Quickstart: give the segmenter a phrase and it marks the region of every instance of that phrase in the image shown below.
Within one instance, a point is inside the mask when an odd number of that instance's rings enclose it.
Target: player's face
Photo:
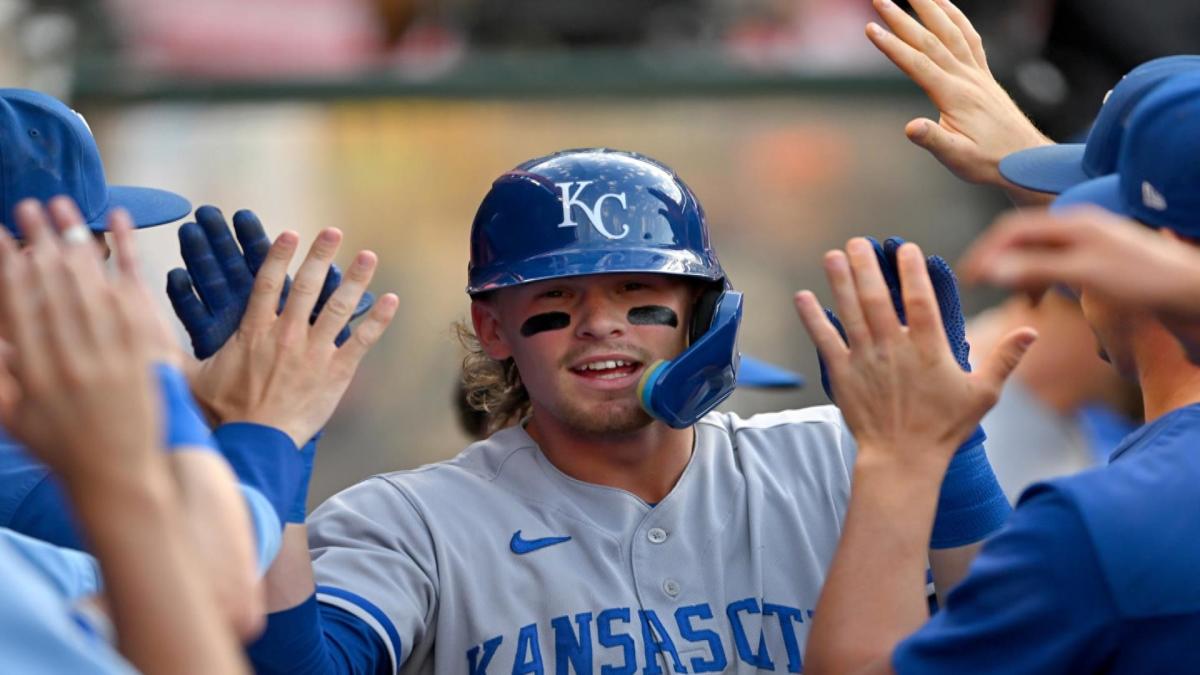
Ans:
[[[574,431],[593,435],[630,433],[651,423],[651,418],[642,410],[635,391],[643,371],[657,360],[673,358],[684,349],[695,291],[694,285],[678,277],[656,274],[591,275],[534,283],[500,291],[493,300],[499,335],[505,349],[514,358],[533,406],[534,417],[549,416]]]
[[[1097,338],[1100,357],[1111,364],[1121,376],[1131,379],[1137,378],[1133,359],[1132,336],[1135,322],[1128,309],[1113,306],[1095,293],[1089,293],[1086,287],[1077,289],[1082,311]]]

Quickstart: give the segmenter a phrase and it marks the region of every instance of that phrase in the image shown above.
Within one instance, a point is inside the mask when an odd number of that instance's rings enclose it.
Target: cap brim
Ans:
[[[1119,175],[1113,174],[1080,184],[1060,194],[1050,206],[1050,211],[1055,212],[1075,206],[1086,205],[1098,206],[1116,214],[1129,216],[1129,210],[1121,196]]]
[[[1010,154],[1003,158],[999,164],[999,171],[1006,180],[1023,188],[1035,191],[1057,194],[1091,179],[1083,170],[1084,144],[1058,144],[1031,148]]]
[[[804,387],[805,378],[799,374],[746,355],[742,355],[737,373],[737,386],[754,388],[793,389]]]
[[[106,231],[109,214],[116,208],[122,208],[128,211],[136,229],[164,224],[184,218],[191,212],[191,203],[180,195],[161,189],[129,186],[109,186],[109,206],[96,218],[87,224],[93,231]]]

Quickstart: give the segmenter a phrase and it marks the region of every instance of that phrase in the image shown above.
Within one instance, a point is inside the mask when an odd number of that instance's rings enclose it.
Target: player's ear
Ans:
[[[502,332],[497,309],[494,302],[489,298],[473,298],[471,305],[471,316],[475,334],[483,350],[489,357],[498,361],[502,361],[512,356],[512,352]]]

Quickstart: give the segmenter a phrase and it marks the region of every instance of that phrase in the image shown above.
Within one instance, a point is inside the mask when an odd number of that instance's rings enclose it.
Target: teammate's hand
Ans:
[[[1054,283],[1087,288],[1087,292],[1136,310],[1153,312],[1180,340],[1193,362],[1200,362],[1200,249],[1181,241],[1169,230],[1155,230],[1100,208],[1085,206],[1054,213],[1043,210],[1002,215],[969,249],[960,262],[965,281],[990,284],[1039,294]]]
[[[216,353],[235,331],[246,309],[254,279],[267,254],[271,243],[258,217],[250,210],[239,210],[232,216],[236,241],[219,209],[206,205],[195,210],[196,222],[185,223],[179,230],[180,249],[186,268],[171,269],[167,281],[167,292],[176,313],[190,336],[196,358],[205,359]],[[310,321],[314,321],[324,304],[341,282],[342,271],[334,263],[327,274]],[[375,298],[366,291],[350,318],[355,319],[368,311]],[[339,346],[350,337],[349,327],[343,327],[335,341]],[[291,281],[285,278],[282,298],[287,299]]]
[[[376,256],[368,251],[359,251],[339,287],[331,295],[313,324],[309,320],[342,238],[340,230],[323,229],[299,269],[282,312],[277,313],[287,268],[299,241],[295,232],[284,232],[273,242],[256,276],[243,318],[234,334],[213,357],[202,362],[192,378],[193,390],[201,404],[221,423],[252,422],[277,428],[288,434],[298,447],[304,445],[329,419],[348,386],[363,356],[382,334],[394,316],[399,300],[393,293],[379,299],[345,345],[334,345],[334,338],[348,322],[377,266]]]
[[[964,370],[970,371],[970,345],[966,339],[965,320],[962,310],[955,276],[948,263],[939,256],[929,256],[925,263],[936,297],[946,336],[955,359]],[[866,238],[872,247],[880,270],[888,289],[892,304],[899,320],[904,325],[907,320],[903,299],[897,257],[898,249],[906,242],[898,237],[889,237],[881,243],[873,238]],[[836,402],[832,391],[826,366],[823,360],[818,357],[822,386],[830,400]],[[826,309],[826,315],[845,340],[844,329],[835,313]]]
[[[115,211],[109,219],[118,259],[116,277],[108,278],[103,270],[101,254],[73,201],[60,196],[50,201],[48,214],[35,200],[25,200],[16,209],[16,220],[28,248],[22,253],[6,230],[0,231],[0,269],[4,278],[0,291],[0,323],[14,355],[0,370],[0,424],[65,479],[70,487],[133,476],[158,458],[160,417],[156,385],[152,374],[157,326],[152,307],[136,291],[145,289],[137,278],[130,219],[124,211]]]
[[[1017,203],[1045,203],[1050,197],[1022,190],[1004,180],[997,169],[1001,159],[1012,152],[1051,143],[1026,117],[995,79],[989,69],[981,39],[964,14],[948,0],[910,0],[920,22],[889,0],[874,0],[874,7],[892,33],[872,22],[866,27],[866,34],[873,44],[924,91],[940,112],[938,122],[924,118],[912,119],[904,129],[909,140],[928,151],[958,177],[969,182],[994,185],[1007,190]]]
[[[830,251],[823,262],[846,334],[845,342],[828,319],[814,295],[808,291],[798,293],[795,301],[800,317],[826,363],[837,402],[860,447],[860,457],[880,456],[944,470],[955,451],[975,430],[986,411],[995,403],[1002,385],[1036,335],[1031,329],[1021,329],[1008,335],[975,373],[964,372],[947,342],[938,303],[921,250],[910,242],[898,248],[896,255],[907,325],[900,322],[871,243],[860,237],[849,241],[846,251]]]

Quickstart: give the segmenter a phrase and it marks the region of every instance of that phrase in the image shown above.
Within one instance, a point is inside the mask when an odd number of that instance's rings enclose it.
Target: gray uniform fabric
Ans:
[[[988,435],[987,448],[989,459],[999,482],[1010,502],[1015,503],[1023,491],[1033,483],[1077,473],[1095,464],[1076,418],[1060,415],[1041,402],[1016,376],[1006,382],[996,405],[984,416],[982,423]]]
[[[453,460],[412,470],[373,477],[331,498],[309,517],[309,533],[319,600],[349,610],[374,628],[388,646],[398,673],[540,673],[799,672],[812,613],[839,537],[848,501],[855,445],[836,407],[827,406],[740,418],[733,414],[709,413],[696,426],[695,451],[673,491],[654,507],[626,491],[579,482],[556,470],[521,427],[510,428],[471,446]]]

